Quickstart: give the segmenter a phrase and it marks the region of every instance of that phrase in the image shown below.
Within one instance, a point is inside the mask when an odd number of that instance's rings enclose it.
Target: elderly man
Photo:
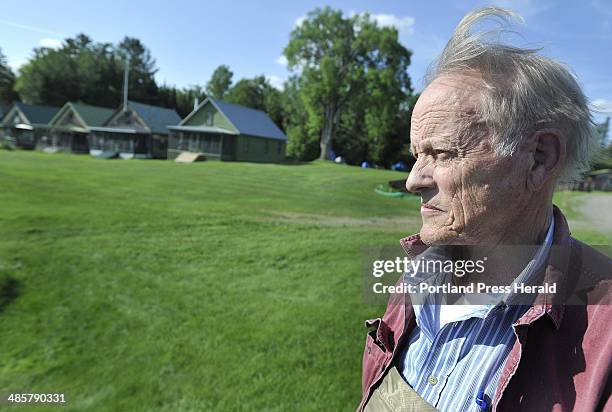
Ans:
[[[482,257],[482,247],[492,256],[480,278],[494,284],[508,285],[520,282],[555,285],[555,295],[540,293],[520,302],[511,291],[488,303],[468,305],[444,305],[425,300],[415,304],[412,294],[392,295],[384,317],[365,322],[369,329],[363,360],[363,398],[358,410],[526,411],[612,410],[609,375],[612,358],[611,311],[606,277],[612,273],[610,259],[572,238],[562,212],[551,204],[556,183],[577,177],[588,165],[592,146],[592,121],[585,96],[569,71],[558,63],[529,50],[487,41],[487,34],[472,33],[473,25],[488,17],[507,21],[515,15],[504,9],[489,7],[470,12],[460,23],[429,76],[429,82],[412,113],[411,144],[416,162],[406,182],[407,190],[421,194],[422,229],[419,234],[400,240],[409,257],[422,256],[430,251],[460,247],[463,256]],[[531,254],[506,252],[505,247],[533,245]],[[456,285],[468,285],[477,280],[476,274],[453,279]]]

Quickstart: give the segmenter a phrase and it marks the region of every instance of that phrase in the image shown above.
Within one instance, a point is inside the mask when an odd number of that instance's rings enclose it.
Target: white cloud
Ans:
[[[39,44],[41,47],[52,48],[57,48],[61,47],[62,43],[63,42],[59,39],[53,38],[42,38],[39,40]]]
[[[278,64],[286,67],[288,63],[287,59],[284,55],[280,55],[276,60],[277,65]]]
[[[400,32],[408,35],[413,33],[414,31],[415,18],[411,16],[407,16],[401,17],[390,14],[371,14],[371,18],[377,22],[379,26],[386,27],[395,27]]]
[[[402,17],[391,14],[387,14],[381,13],[378,14],[368,13],[371,19],[375,21],[379,26],[384,27],[395,27],[398,31],[401,36],[407,36],[413,34],[414,30],[415,18],[411,16],[404,16]],[[356,15],[363,15],[366,13],[358,13],[352,10],[348,14],[350,18]]]
[[[612,100],[602,99],[604,98],[600,98],[592,101],[592,105],[594,110],[600,113],[612,114]]]
[[[284,80],[282,77],[274,75],[268,75],[270,76],[266,76],[266,78],[270,83],[272,86],[280,90],[284,90]]]
[[[393,27],[397,28],[399,32],[407,35],[412,34],[414,30],[415,18],[411,16],[398,16],[391,14],[387,14],[381,13],[377,14],[369,13],[371,19],[375,20],[379,26],[386,27]],[[295,20],[295,26],[299,26],[306,20],[307,16],[304,15],[299,17]],[[366,13],[358,13],[354,11],[351,11],[347,14],[351,17],[364,14]]]

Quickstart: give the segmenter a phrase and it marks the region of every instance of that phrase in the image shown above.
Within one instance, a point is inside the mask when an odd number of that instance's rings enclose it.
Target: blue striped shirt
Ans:
[[[434,303],[427,297],[422,305],[413,303],[417,324],[399,361],[398,369],[411,387],[429,403],[441,411],[483,411],[476,403],[476,395],[483,390],[490,409],[499,380],[503,365],[515,341],[513,325],[525,312],[529,306],[523,305],[508,305],[504,302],[511,302],[511,295],[499,296],[499,304],[477,305],[442,305]],[[553,222],[551,222],[543,243],[529,263],[514,282],[529,282],[545,262],[552,243]]]

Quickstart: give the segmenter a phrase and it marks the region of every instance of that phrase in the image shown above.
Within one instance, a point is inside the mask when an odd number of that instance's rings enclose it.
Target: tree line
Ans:
[[[156,62],[147,47],[138,38],[126,37],[117,44],[96,42],[84,33],[64,40],[60,48],[39,47],[34,49],[32,58],[14,74],[0,50],[0,102],[23,101],[28,103],[61,106],[67,101],[76,101],[106,107],[118,107],[122,97],[124,61],[130,57],[129,95],[131,100],[173,108],[184,118],[193,108],[195,98],[201,101],[207,96],[265,111],[288,136],[287,155],[299,160],[310,160],[329,157],[330,153],[342,156],[348,164],[358,164],[365,161],[384,167],[410,158],[408,147],[410,115],[416,99],[407,71],[412,53],[399,42],[397,28],[379,26],[368,14],[346,16],[340,11],[327,8],[312,10],[304,20],[291,31],[288,43],[283,52],[291,74],[281,90],[273,87],[264,75],[240,79],[234,83],[231,67],[220,65],[205,84],[180,88],[155,82]]]

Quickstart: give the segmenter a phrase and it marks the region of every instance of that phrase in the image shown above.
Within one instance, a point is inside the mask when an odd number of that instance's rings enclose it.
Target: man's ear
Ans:
[[[534,134],[530,136],[528,145],[531,167],[527,177],[527,187],[532,191],[536,191],[540,189],[547,183],[559,175],[566,158],[566,150],[562,132],[558,129],[551,128],[538,130]]]

